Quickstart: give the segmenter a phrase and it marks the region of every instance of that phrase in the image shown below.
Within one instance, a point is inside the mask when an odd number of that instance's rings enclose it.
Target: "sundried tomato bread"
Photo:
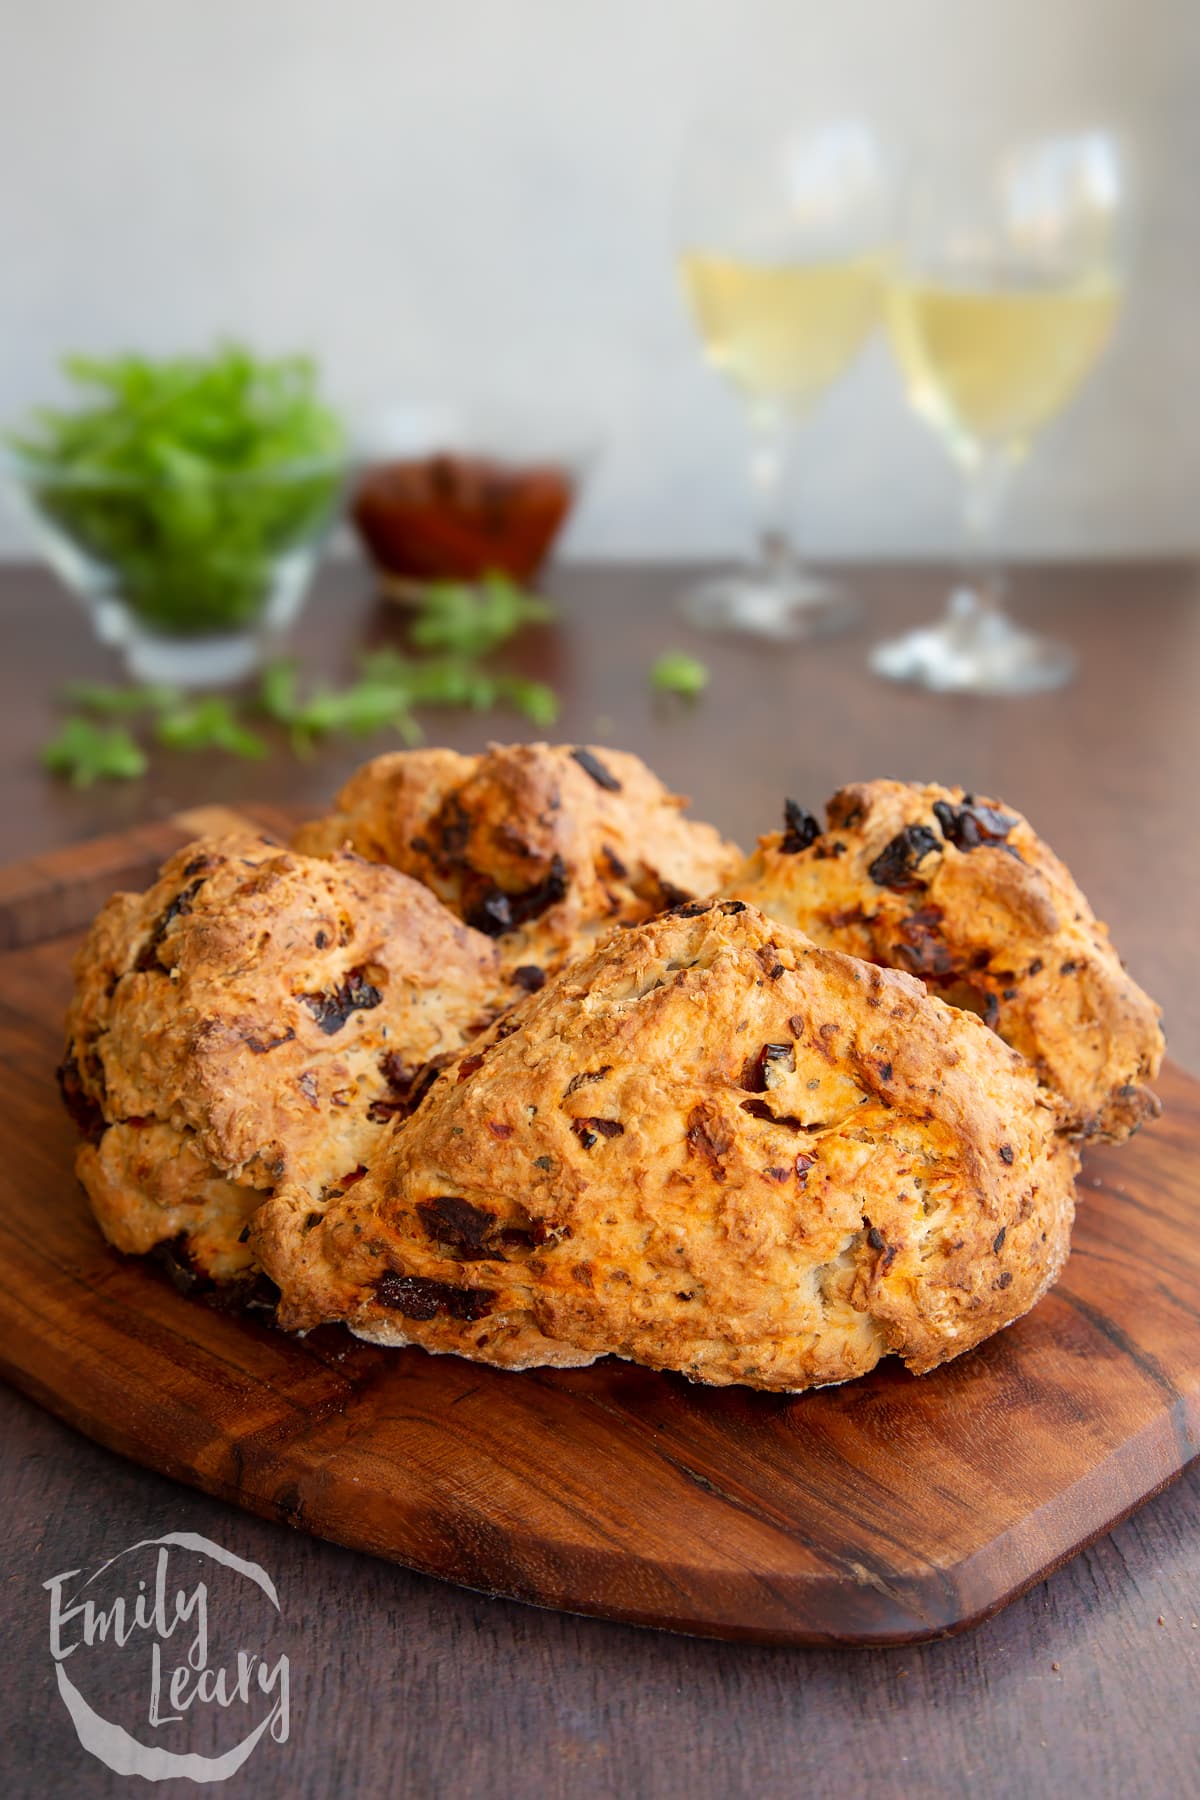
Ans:
[[[1016,812],[954,789],[875,781],[840,790],[821,824],[789,801],[785,826],[746,860],[630,755],[591,747],[527,745],[466,757],[446,750],[405,752],[369,763],[288,849],[247,831],[182,849],[144,895],[117,895],[99,915],[78,957],[61,1086],[84,1137],[76,1165],[102,1231],[119,1250],[161,1256],[181,1283],[232,1304],[269,1304],[287,1329],[340,1319],[361,1335],[519,1368],[619,1355],[710,1382],[793,1390],[858,1375],[892,1352],[918,1373],[964,1351],[1029,1308],[1054,1278],[1068,1250],[1078,1137],[1123,1138],[1158,1109],[1149,1087],[1163,1054],[1157,1008],[1130,979],[1072,877]]]

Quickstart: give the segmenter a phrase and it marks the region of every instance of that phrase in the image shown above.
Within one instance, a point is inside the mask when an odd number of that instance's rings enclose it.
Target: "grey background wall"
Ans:
[[[1200,5],[1194,0],[764,0],[64,0],[0,0],[0,419],[47,395],[58,351],[131,345],[168,351],[232,330],[266,347],[314,347],[346,403],[550,393],[606,446],[571,540],[576,554],[709,554],[737,547],[748,525],[738,406],[699,361],[672,273],[670,203],[675,160],[689,118],[711,97],[781,85],[797,99],[846,94],[901,135],[921,120],[1001,103],[1017,124],[1118,112],[1141,133],[1144,198],[1138,275],[1111,354],[1069,414],[1051,429],[1013,494],[1006,531],[1019,554],[1177,550],[1200,542],[1200,345],[1195,322],[1200,232]],[[805,539],[823,554],[937,553],[956,542],[955,481],[938,448],[909,417],[883,344],[876,344],[811,427],[795,499]],[[17,524],[4,516],[0,552],[20,549]]]

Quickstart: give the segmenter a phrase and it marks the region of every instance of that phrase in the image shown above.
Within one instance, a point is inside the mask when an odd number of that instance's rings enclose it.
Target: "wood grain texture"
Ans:
[[[190,808],[167,820],[143,826],[0,868],[0,952],[17,950],[50,937],[83,929],[111,894],[120,889],[136,889],[147,885],[170,850],[191,837],[232,830],[251,822],[277,835],[293,823],[276,807],[248,807],[237,813],[227,806],[211,805]]]
[[[0,957],[0,1046],[21,1126],[0,1125],[0,1368],[18,1387],[109,1448],[261,1514],[490,1593],[675,1630],[772,1642],[896,1643],[949,1632],[989,1614],[1178,1475],[1200,1448],[1200,1238],[1194,1228],[1200,1194],[1200,1084],[1171,1069],[1162,1085],[1167,1117],[1128,1149],[1089,1158],[1074,1255],[1059,1288],[1024,1322],[922,1381],[888,1366],[848,1386],[794,1398],[704,1388],[611,1361],[583,1371],[506,1374],[447,1357],[378,1349],[331,1328],[300,1341],[186,1300],[140,1260],[119,1258],[101,1243],[70,1171],[75,1138],[52,1087],[74,938],[57,935]],[[44,876],[47,896],[70,892],[72,855],[90,892],[97,866],[135,866],[150,842],[142,833],[123,864],[113,848],[61,853]],[[156,828],[163,855],[199,821]],[[33,873],[19,884],[21,918],[38,911]]]

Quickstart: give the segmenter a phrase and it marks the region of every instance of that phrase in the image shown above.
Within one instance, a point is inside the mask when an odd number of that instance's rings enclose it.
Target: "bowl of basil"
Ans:
[[[7,434],[2,455],[9,481],[47,559],[92,614],[99,635],[122,650],[132,676],[194,687],[237,680],[252,672],[300,611],[326,531],[336,514],[348,462],[343,424],[320,396],[315,365],[307,357],[262,358],[231,344],[206,355],[165,359],[68,357],[62,368],[79,404],[35,410],[23,428]]]

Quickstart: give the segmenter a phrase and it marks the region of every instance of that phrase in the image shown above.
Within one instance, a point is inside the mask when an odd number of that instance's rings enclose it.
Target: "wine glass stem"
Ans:
[[[760,564],[768,580],[783,580],[796,568],[797,558],[786,524],[783,497],[783,479],[786,462],[788,425],[779,408],[759,407],[752,410],[750,468],[755,508],[756,534]]]
[[[1011,472],[1011,461],[1002,451],[980,451],[966,467],[963,517],[968,583],[955,594],[953,604],[955,616],[961,623],[970,614],[980,625],[987,615],[1001,610],[1003,582],[996,551],[996,526]]]

